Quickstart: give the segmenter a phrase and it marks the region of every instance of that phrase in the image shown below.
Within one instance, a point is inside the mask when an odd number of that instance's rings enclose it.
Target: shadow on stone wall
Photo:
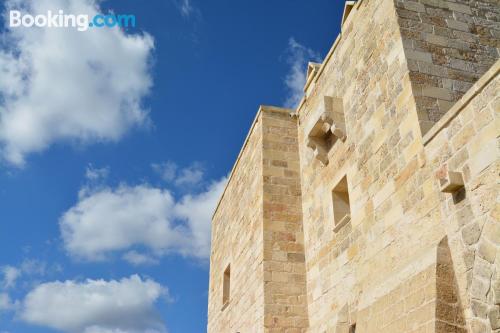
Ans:
[[[463,306],[460,299],[458,289],[453,263],[447,237],[441,240],[437,249],[436,276],[436,320],[435,333],[442,333],[455,332],[462,333],[467,333],[466,324]]]

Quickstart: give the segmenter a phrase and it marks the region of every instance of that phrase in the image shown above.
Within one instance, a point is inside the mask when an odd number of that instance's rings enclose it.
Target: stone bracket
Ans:
[[[460,172],[448,171],[445,175],[445,176],[439,179],[440,187],[441,192],[448,193],[454,193],[464,187],[464,183],[462,175]]]
[[[307,140],[306,145],[313,150],[315,159],[316,157],[324,166],[328,165],[328,153],[333,146],[338,140],[345,141],[346,137],[344,125],[341,121],[336,119],[343,119],[343,118],[343,114],[335,110],[341,108],[341,106],[335,105],[335,101],[338,105],[340,99],[335,99],[325,95],[318,119],[316,121],[307,133]],[[339,118],[339,113],[342,115],[342,117]]]

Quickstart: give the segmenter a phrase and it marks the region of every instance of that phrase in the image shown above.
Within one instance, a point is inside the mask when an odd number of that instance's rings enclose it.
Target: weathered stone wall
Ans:
[[[419,119],[423,133],[427,132],[443,115],[493,64],[500,56],[500,6],[498,0],[395,0],[401,32],[418,110]]]
[[[209,305],[209,319],[208,332],[220,333],[229,332],[282,332],[303,333],[308,326],[307,314],[304,251],[302,225],[301,197],[297,135],[297,120],[290,116],[291,110],[273,107],[262,106],[232,173],[227,187],[213,218]],[[223,300],[223,272],[230,263],[231,270],[230,289],[230,302],[224,307]]]
[[[397,290],[398,286],[410,285],[412,280],[436,264],[436,245],[445,235],[437,217],[427,215],[431,205],[436,205],[437,195],[429,195],[426,201],[420,200],[424,195],[423,179],[415,176],[420,164],[419,154],[423,149],[414,98],[393,0],[370,1],[364,0],[352,10],[334,47],[333,53],[320,71],[314,85],[298,112],[299,122],[299,144],[301,155],[301,166],[310,332],[320,332],[347,329],[357,321],[359,311],[364,311]],[[323,109],[323,96],[332,96],[341,99],[344,113],[347,139],[334,144],[328,155],[329,165],[324,166],[306,145],[310,123],[315,121]],[[346,174],[351,206],[351,221],[339,230],[334,231],[331,190]],[[398,305],[386,302],[389,306],[380,313],[377,325],[372,320],[365,328],[367,332],[410,332],[422,325],[426,325],[426,321],[414,322],[402,328],[394,323],[399,319],[387,314]],[[412,293],[407,287],[401,296],[402,300],[411,297]],[[417,309],[403,307],[399,310],[405,314]],[[361,324],[355,332],[365,332]],[[434,303],[436,294],[429,296]]]
[[[304,332],[308,326],[304,245],[302,223],[302,207],[300,177],[300,168],[297,135],[297,120],[290,116],[291,110],[266,107],[262,114],[263,134],[264,230],[264,255],[265,331],[273,333],[283,332],[296,333]]]
[[[461,288],[459,282],[474,275],[472,271],[460,270],[460,265],[472,255],[457,247],[449,229],[449,220],[457,217],[442,207],[450,207],[450,196],[440,192],[436,165],[428,160],[438,158],[442,162],[448,158],[446,150],[432,151],[433,142],[424,141],[419,123],[421,106],[408,53],[407,41],[403,41],[399,29],[402,19],[395,11],[400,2],[366,0],[357,4],[344,25],[343,31],[317,76],[306,90],[307,97],[298,111],[305,241],[310,332],[347,331],[350,325],[357,323],[356,332],[412,332],[416,331],[443,332],[471,330],[475,332],[490,332],[486,312],[495,310],[493,292],[486,294],[495,270],[482,265],[478,268],[480,279],[472,289]],[[324,95],[341,100],[345,118],[346,140],[336,142],[329,151],[327,166],[316,158],[307,141],[309,131],[324,109]],[[334,224],[331,191],[345,174],[348,180],[351,209],[351,221],[338,230]],[[477,200],[479,210],[465,217],[472,221],[482,220],[494,210],[494,198],[499,188],[490,180],[490,185]],[[490,143],[482,155],[461,153],[455,159],[468,164],[473,168],[483,167],[498,157],[496,144]],[[438,245],[449,235],[453,260],[445,266],[451,269],[444,275],[436,274]],[[482,307],[481,325],[473,321],[468,294],[475,288],[484,293],[482,300],[491,302]],[[462,144],[487,136],[487,130],[472,131],[461,133]],[[474,81],[488,68],[479,66],[479,62],[487,59],[479,56]],[[452,98],[446,110],[463,95],[462,91]],[[492,101],[498,94],[498,88],[495,93],[489,93],[485,100]],[[481,223],[468,226],[477,232],[483,228]],[[497,248],[488,246],[490,257]],[[424,293],[425,285],[435,286]],[[435,289],[436,284],[450,287]],[[476,104],[470,112],[479,111]],[[496,311],[490,316],[497,319]],[[455,314],[450,318],[448,310]],[[418,280],[424,275],[425,281]]]
[[[487,70],[498,52],[497,8],[494,1],[388,0],[362,0],[355,4],[330,52],[321,66],[315,66],[307,80],[304,100],[290,119],[286,109],[263,107],[232,173],[227,189],[214,216],[209,301],[209,332],[275,332],[348,333],[355,328],[356,333],[424,333],[500,333],[500,212],[499,163],[500,60]],[[345,176],[347,180],[350,217],[337,225],[334,214],[332,191]],[[464,187],[453,194],[441,192],[441,180],[450,170],[463,175]],[[231,265],[231,302],[222,312],[222,275],[229,261]],[[433,115],[430,122],[422,122],[422,114]],[[453,68],[466,61],[468,68]],[[335,135],[317,136],[324,130]],[[446,75],[441,75],[438,68],[446,68]],[[478,54],[462,49],[467,45]],[[327,108],[333,116],[324,118]]]
[[[434,178],[440,178],[447,170],[461,172],[464,178],[465,188],[454,195],[439,193],[439,204],[435,209],[446,230],[456,273],[461,299],[464,305],[465,315],[472,333],[500,331],[500,186],[498,182],[500,170],[498,138],[500,134],[500,62],[499,60],[463,97],[424,138],[426,144],[425,149],[429,172],[434,173]],[[439,185],[436,181],[433,187],[437,189]]]
[[[210,265],[209,303],[208,310],[208,333],[264,332],[264,298],[263,239],[262,235],[263,225],[263,209],[262,126],[261,113],[259,113],[251,130],[232,173],[229,182],[212,220],[212,245]],[[230,298],[228,305],[223,308],[223,279],[224,271],[229,264],[231,265]]]

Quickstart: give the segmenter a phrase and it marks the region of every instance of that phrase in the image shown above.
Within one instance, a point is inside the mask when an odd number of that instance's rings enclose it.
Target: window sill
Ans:
[[[334,233],[338,233],[341,229],[351,221],[351,219],[349,215],[347,215],[333,228]]]

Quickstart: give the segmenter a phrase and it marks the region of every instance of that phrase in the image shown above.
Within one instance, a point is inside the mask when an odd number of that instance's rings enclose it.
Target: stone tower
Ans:
[[[341,32],[323,62],[309,65],[303,99],[295,111],[262,105],[250,130],[213,217],[208,314],[208,333],[284,332],[345,333],[460,332],[481,333],[500,332],[500,167],[498,138],[500,134],[500,2],[496,0],[362,0],[346,2]]]

